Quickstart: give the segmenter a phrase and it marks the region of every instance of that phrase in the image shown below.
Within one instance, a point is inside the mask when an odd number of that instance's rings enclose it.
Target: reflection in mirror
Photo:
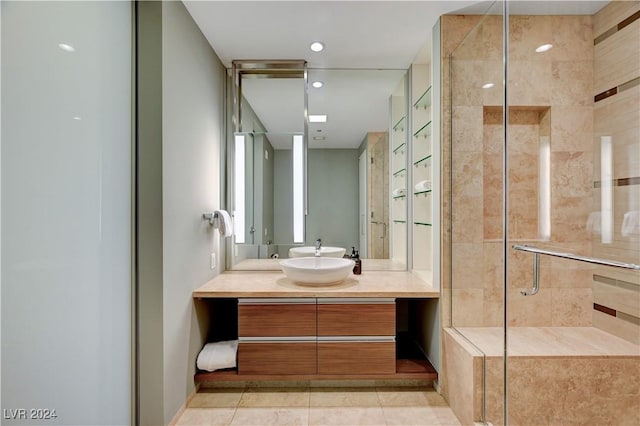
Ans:
[[[391,127],[391,160],[390,158],[392,179],[391,186],[391,204],[390,208],[391,224],[391,245],[392,249],[391,258],[396,264],[406,265],[407,257],[408,236],[407,215],[407,193],[408,170],[407,139],[408,130],[407,109],[407,79],[404,75],[392,92],[390,105]]]
[[[232,166],[230,170],[232,212],[234,224],[234,237],[229,253],[227,267],[232,269],[247,259],[268,258],[274,253],[274,239],[280,238],[290,243],[304,241],[304,221],[306,169],[305,159],[306,111],[306,63],[302,61],[233,61],[233,145],[229,147]],[[286,191],[276,190],[275,178],[283,180],[289,186]],[[281,229],[277,226],[283,222],[274,219],[286,212],[289,222]],[[295,152],[296,164],[293,168],[292,147]]]
[[[291,247],[314,246],[318,238],[325,247],[343,247],[350,255],[354,246],[364,260],[363,267],[370,270],[391,269],[406,270],[406,222],[403,230],[392,224],[392,163],[389,130],[392,126],[392,97],[398,86],[405,87],[404,70],[352,70],[310,69],[308,73],[308,115],[326,115],[326,122],[309,122],[308,127],[308,148],[305,153],[301,130],[285,118],[287,107],[281,104],[291,94],[279,78],[275,83],[281,88],[272,90],[264,86],[274,79],[243,80],[242,131],[235,135],[244,137],[245,159],[245,242],[234,244],[232,269],[279,269],[276,259],[288,258]],[[308,176],[308,206],[305,216],[295,216],[294,205],[304,205],[304,180],[299,178],[306,163]],[[394,233],[405,235],[402,247],[394,247]],[[311,84],[318,81],[323,83],[320,89]],[[304,94],[303,88],[298,88],[298,98]],[[403,208],[398,204],[396,212]]]

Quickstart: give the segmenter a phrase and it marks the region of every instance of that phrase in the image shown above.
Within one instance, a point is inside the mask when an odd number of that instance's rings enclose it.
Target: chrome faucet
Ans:
[[[315,257],[320,257],[321,255],[321,248],[322,242],[320,238],[318,238],[315,243]]]

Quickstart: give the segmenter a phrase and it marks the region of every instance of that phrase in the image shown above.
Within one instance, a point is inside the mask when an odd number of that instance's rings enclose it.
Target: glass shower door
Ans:
[[[640,275],[633,267],[640,264],[640,231],[624,224],[640,210],[640,162],[640,94],[637,83],[640,52],[640,21],[635,18],[640,2],[614,2],[604,7],[591,1],[559,14],[551,4],[539,1],[534,14],[517,2],[508,2],[508,29],[507,86],[508,98],[506,210],[506,328],[507,345],[506,398],[508,423],[522,425],[547,424],[637,424],[640,419]],[[618,266],[605,266],[600,261]]]
[[[466,383],[450,374],[449,381],[459,380],[459,387],[454,383],[451,387],[472,388],[468,398],[455,412],[465,425],[478,420],[497,424],[503,423],[505,321],[504,316],[504,278],[506,242],[504,236],[504,154],[505,137],[504,116],[504,93],[503,2],[494,2],[482,16],[462,16],[451,18],[454,22],[443,30],[443,39],[462,39],[449,57],[451,136],[449,196],[451,230],[450,239],[450,323],[460,338],[469,346],[473,358],[471,383]]]

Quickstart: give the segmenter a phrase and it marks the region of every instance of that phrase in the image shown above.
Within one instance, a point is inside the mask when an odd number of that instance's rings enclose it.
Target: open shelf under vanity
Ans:
[[[220,381],[252,381],[291,380],[295,381],[306,380],[423,380],[428,381],[437,380],[438,376],[435,370],[428,360],[410,359],[396,359],[396,374],[360,374],[346,375],[342,374],[326,375],[311,374],[307,375],[289,375],[281,374],[277,375],[267,374],[238,374],[237,368],[221,370],[212,372],[197,372],[194,377],[196,383]]]

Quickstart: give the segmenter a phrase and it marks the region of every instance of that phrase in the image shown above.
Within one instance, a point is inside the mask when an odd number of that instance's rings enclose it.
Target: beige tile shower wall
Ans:
[[[593,40],[591,16],[511,16],[510,20],[509,95],[509,245],[528,243],[591,256],[591,234],[586,231],[586,224],[593,207]],[[442,256],[446,283],[453,279],[453,312],[444,312],[445,322],[450,314],[455,326],[502,326],[503,296],[502,193],[502,160],[503,132],[500,84],[491,89],[481,89],[484,83],[501,81],[502,17],[489,16],[466,38],[463,46],[454,52],[452,101],[453,105],[452,146],[449,140],[449,124],[445,116],[442,125],[443,172],[448,173],[449,152],[453,152],[453,186],[449,189],[447,179],[443,179],[443,219],[449,218],[447,201],[450,192],[453,211],[450,236],[443,225],[442,245],[445,250],[451,237],[453,253],[451,277],[447,276],[447,255]],[[519,291],[532,286],[532,255],[508,249],[509,273],[509,324],[516,326],[586,326],[592,323],[591,267],[571,261],[543,258],[541,264],[541,291],[536,297],[523,297]],[[538,241],[538,142],[541,137],[551,137],[551,241]],[[468,31],[473,17],[447,16],[442,18],[443,86],[443,111],[449,109],[449,54],[463,31]],[[535,53],[535,47],[551,42],[555,47],[546,53]],[[443,291],[443,298],[451,297],[448,291]]]
[[[442,324],[449,326],[451,319],[450,303],[451,299],[451,289],[449,284],[451,280],[450,267],[452,263],[450,247],[452,232],[451,232],[450,209],[451,204],[449,198],[451,194],[450,183],[448,177],[450,173],[451,143],[450,142],[451,134],[450,130],[451,118],[447,112],[451,109],[450,82],[450,73],[449,55],[461,42],[467,34],[480,20],[481,16],[459,15],[447,15],[441,17],[441,68],[440,72],[442,85],[440,105],[443,112],[440,125],[441,129],[440,151],[441,159],[441,172],[443,177],[440,181],[441,189],[441,227],[442,233],[440,237],[441,263],[441,276],[443,284],[441,288]],[[446,391],[446,381],[442,384],[444,393]]]
[[[593,33],[596,38],[629,16],[633,15],[636,12],[640,11],[640,2],[636,1],[617,0],[611,2],[605,7],[596,13],[593,17]]]
[[[441,140],[433,143],[434,148],[439,147],[441,158],[441,169],[442,179],[440,179],[441,197],[440,209],[441,217],[441,234],[439,238],[441,281],[441,319],[443,326],[441,337],[444,343],[444,327],[449,327],[451,320],[451,312],[450,305],[452,298],[450,283],[451,279],[450,267],[452,263],[450,246],[451,240],[450,202],[449,198],[451,194],[449,177],[450,173],[449,163],[451,156],[450,132],[451,118],[448,112],[451,107],[449,64],[449,56],[454,48],[459,45],[467,33],[476,25],[480,18],[479,16],[465,16],[448,15],[440,17],[441,42],[440,72],[441,86],[441,99],[433,102],[439,101],[442,113],[440,126]],[[457,389],[449,384],[448,375],[446,371],[447,365],[443,365],[443,376],[440,382],[441,390],[448,401],[457,393]],[[449,356],[443,347],[443,364],[448,360]]]
[[[602,167],[600,145],[601,137],[610,136],[612,145],[612,177],[617,184],[612,185],[613,201],[613,226],[612,241],[602,241],[602,232],[593,232],[593,256],[640,264],[640,232],[623,226],[627,216],[640,213],[640,186],[638,182],[627,185],[620,183],[633,178],[640,180],[640,86],[637,82],[640,77],[640,19],[631,22],[640,10],[640,1],[614,1],[597,13],[593,19],[595,43],[594,64],[594,95],[616,88],[616,94],[594,102],[594,181],[600,181]],[[598,267],[592,280],[594,299],[597,308],[592,311],[594,326],[636,343],[640,342],[640,273]],[[602,211],[602,188],[595,187],[593,197],[594,211]]]

